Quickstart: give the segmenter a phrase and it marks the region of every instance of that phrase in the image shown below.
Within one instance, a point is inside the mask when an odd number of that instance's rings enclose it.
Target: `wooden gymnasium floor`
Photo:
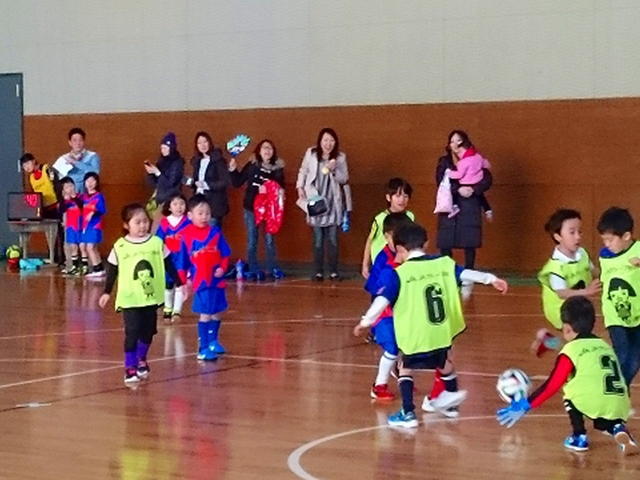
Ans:
[[[359,281],[317,286],[303,280],[286,280],[279,284],[249,285],[241,291],[229,285],[230,310],[223,323],[221,338],[230,353],[217,363],[200,365],[195,359],[196,339],[195,317],[187,314],[181,324],[160,328],[151,350],[152,377],[134,392],[123,386],[121,317],[111,311],[101,312],[96,305],[103,284],[79,279],[67,279],[44,272],[29,276],[0,273],[0,289],[3,293],[0,327],[0,401],[2,440],[0,451],[0,478],[5,479],[385,479],[636,479],[640,478],[640,456],[621,458],[611,439],[596,432],[591,434],[592,451],[581,455],[566,453],[561,444],[570,429],[558,396],[510,430],[502,429],[494,419],[495,410],[502,405],[494,390],[497,373],[510,366],[521,367],[539,382],[553,365],[554,357],[535,359],[527,352],[533,332],[543,324],[536,287],[515,287],[504,297],[487,287],[478,287],[466,308],[468,329],[454,347],[462,386],[471,393],[459,420],[446,420],[433,414],[419,415],[423,423],[415,431],[399,431],[386,427],[386,416],[399,408],[398,400],[388,405],[371,403],[369,393],[380,351],[351,335],[351,329],[368,303]],[[431,373],[418,376],[418,403],[431,383]],[[640,435],[640,422],[634,418],[629,426]]]

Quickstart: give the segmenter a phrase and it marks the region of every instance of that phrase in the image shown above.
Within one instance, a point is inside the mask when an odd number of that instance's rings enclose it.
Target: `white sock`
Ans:
[[[393,355],[385,351],[380,359],[378,372],[377,377],[375,381],[375,385],[389,384],[388,383],[391,371],[395,365],[397,357],[396,355]]]
[[[176,314],[180,314],[184,301],[184,297],[183,293],[181,289],[176,289],[175,292],[175,296],[173,306],[173,313]]]
[[[164,302],[164,309],[167,310],[172,310],[174,302],[174,294],[175,290],[173,289],[165,289]]]

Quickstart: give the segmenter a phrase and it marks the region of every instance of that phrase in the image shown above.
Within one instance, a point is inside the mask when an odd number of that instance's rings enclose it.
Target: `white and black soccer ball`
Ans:
[[[504,371],[498,378],[496,389],[501,399],[507,403],[520,400],[527,397],[531,388],[531,381],[527,374],[520,370],[521,369],[511,368]]]

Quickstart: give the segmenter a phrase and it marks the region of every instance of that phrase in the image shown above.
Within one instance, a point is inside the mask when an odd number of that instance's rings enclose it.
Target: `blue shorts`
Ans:
[[[71,228],[66,228],[65,231],[65,243],[78,245],[78,244],[82,243],[82,235],[81,231]]]
[[[102,242],[103,233],[101,229],[92,228],[88,228],[83,232],[81,237],[82,239],[82,243],[89,244],[98,244]]]
[[[195,292],[194,295],[192,307],[194,313],[208,315],[213,315],[225,311],[228,307],[228,305],[224,288],[206,288]]]
[[[381,346],[385,351],[393,355],[399,355],[399,349],[396,340],[392,317],[384,317],[371,329],[377,344]]]

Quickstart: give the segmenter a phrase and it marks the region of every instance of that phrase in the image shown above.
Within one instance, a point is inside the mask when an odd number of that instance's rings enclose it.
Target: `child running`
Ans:
[[[147,378],[150,372],[147,357],[153,338],[157,331],[157,310],[162,304],[166,270],[178,287],[184,288],[177,272],[161,239],[150,233],[151,220],[142,204],[130,204],[123,208],[121,216],[127,234],[116,241],[107,259],[107,277],[103,295],[99,299],[100,308],[104,308],[109,301],[117,278],[118,288],[115,304],[117,311],[122,311],[125,329],[124,349],[125,353],[125,385],[135,387],[141,379]]]
[[[163,216],[158,229],[156,235],[162,239],[166,247],[171,253],[171,260],[178,269],[178,256],[181,247],[182,231],[191,223],[186,215],[187,205],[187,199],[181,194],[175,194],[165,202],[162,212]],[[166,278],[165,296],[163,316],[165,322],[172,323],[180,320],[182,308],[184,301],[182,290],[177,288],[168,274]]]

